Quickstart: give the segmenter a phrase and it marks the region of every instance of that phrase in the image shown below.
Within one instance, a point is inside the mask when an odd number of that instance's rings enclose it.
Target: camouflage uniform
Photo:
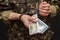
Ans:
[[[0,1],[1,6],[0,7],[1,11],[0,12],[0,19],[2,19],[4,23],[8,26],[8,32],[6,36],[8,36],[8,39],[11,40],[50,40],[51,36],[52,38],[53,32],[54,31],[50,30],[50,28],[43,34],[41,34],[29,35],[29,31],[20,20],[14,20],[12,21],[8,19],[8,17],[11,11],[12,12],[13,11],[19,13],[25,14],[32,15],[36,13],[36,9],[38,9],[38,4],[39,4],[38,0],[2,0],[4,1]],[[52,12],[50,13],[53,14],[49,16],[55,16],[56,14],[55,15],[56,11],[56,6],[53,6],[52,4],[51,8]],[[47,21],[48,18],[47,17],[45,18],[40,17],[42,20],[48,24],[50,23],[48,22]],[[1,7],[2,6],[4,7]],[[52,10],[52,8],[53,8],[53,9]],[[32,11],[31,12],[31,10],[32,10]]]

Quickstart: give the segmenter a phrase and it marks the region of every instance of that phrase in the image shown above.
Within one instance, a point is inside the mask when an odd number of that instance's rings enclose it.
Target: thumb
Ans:
[[[31,18],[29,18],[31,22],[37,22],[36,18],[37,19],[38,18],[29,17]]]

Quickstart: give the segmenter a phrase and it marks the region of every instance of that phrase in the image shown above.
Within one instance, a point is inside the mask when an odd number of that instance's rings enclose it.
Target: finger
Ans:
[[[43,4],[47,4],[47,2],[45,1],[43,1]]]
[[[39,11],[46,10],[44,11],[50,12],[51,12],[51,11],[50,7],[45,7],[47,8],[39,8]]]
[[[48,16],[50,14],[48,13],[39,12],[41,16]]]
[[[49,4],[45,1],[43,2],[41,2],[39,6]]]
[[[51,9],[47,7],[45,8],[39,8],[40,11],[40,9],[43,10],[49,11]]]
[[[40,8],[42,6],[44,2],[41,2],[39,6]]]
[[[45,4],[47,5],[40,5],[39,8],[46,8],[46,7],[50,8],[50,4]]]
[[[41,12],[39,13],[45,14],[49,14],[49,12]]]
[[[30,21],[33,22],[37,22],[37,19],[36,21],[37,18],[34,18],[30,17]]]
[[[39,11],[44,13],[48,13],[48,11],[40,9],[39,10]]]
[[[44,5],[40,5],[43,7],[50,7],[50,4],[46,4]]]
[[[47,4],[47,2],[45,1],[43,2],[40,3],[42,4]]]
[[[37,22],[37,18],[32,18],[32,22]]]

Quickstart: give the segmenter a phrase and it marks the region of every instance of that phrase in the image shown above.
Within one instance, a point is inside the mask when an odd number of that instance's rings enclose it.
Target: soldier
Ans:
[[[33,18],[29,15],[32,14],[32,15],[36,13],[35,11],[33,12],[31,12],[32,8],[35,10],[36,7],[38,9],[37,5],[39,2],[35,0],[0,0],[0,11],[1,9],[0,14],[0,19],[2,19],[4,23],[8,26],[8,32],[6,36],[8,37],[8,40],[50,40],[52,35],[53,35],[53,33],[49,28],[44,34],[40,35],[42,34],[29,35],[29,30],[28,30],[30,22],[31,21],[32,22],[36,22],[38,21],[34,19],[36,18]],[[49,24],[47,21],[47,18],[50,14],[51,17],[52,15],[51,16],[50,13],[51,11],[51,14],[52,14],[56,13],[56,9],[58,9],[54,6],[51,6],[50,8],[50,4],[44,1],[45,2],[40,3],[39,6],[39,16],[42,16],[40,18],[45,22],[47,22]],[[30,10],[27,10],[28,9]],[[54,14],[54,16],[55,16],[55,15]]]

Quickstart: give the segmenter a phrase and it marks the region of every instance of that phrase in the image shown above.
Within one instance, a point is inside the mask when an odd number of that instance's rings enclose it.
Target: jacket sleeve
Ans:
[[[11,22],[8,18],[10,13],[13,11],[9,10],[5,10],[7,11],[0,12],[0,19],[2,19],[5,24],[10,24]]]

